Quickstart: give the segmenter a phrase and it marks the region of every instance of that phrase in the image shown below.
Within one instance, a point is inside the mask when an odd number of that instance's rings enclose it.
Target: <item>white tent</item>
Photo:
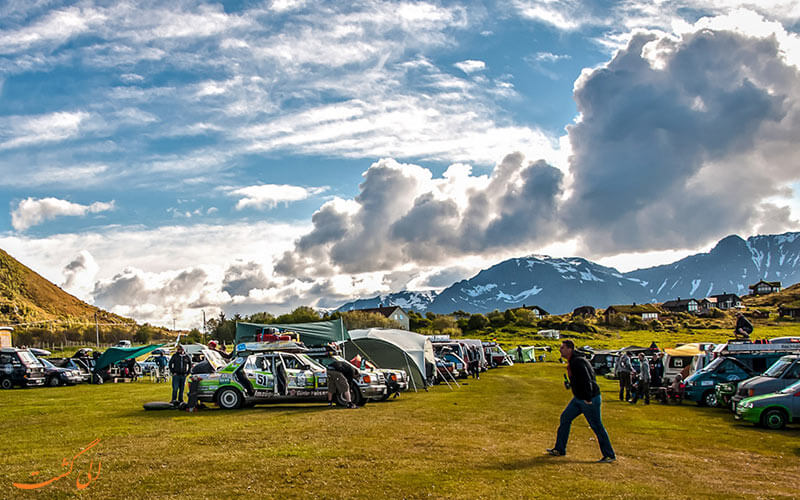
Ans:
[[[365,345],[357,341],[361,339],[371,339],[391,344],[403,351],[414,364],[421,374],[426,378],[433,377],[435,368],[435,359],[432,345],[428,337],[410,331],[395,329],[384,329],[373,328],[369,329],[349,330],[350,338],[358,345]],[[388,368],[396,368],[401,369],[406,367],[400,366],[384,366]]]

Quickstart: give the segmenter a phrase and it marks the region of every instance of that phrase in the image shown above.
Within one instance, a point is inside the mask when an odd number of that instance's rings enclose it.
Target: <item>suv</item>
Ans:
[[[15,385],[20,387],[39,386],[44,385],[45,381],[44,367],[34,355],[27,349],[12,348],[0,348],[0,388],[5,389],[12,389]]]
[[[763,395],[745,398],[736,405],[735,418],[751,422],[775,430],[783,428],[789,422],[800,422],[800,380],[791,385],[779,391]]]
[[[741,401],[746,398],[774,392],[782,389],[796,382],[800,379],[800,355],[787,355],[780,358],[771,365],[762,375],[753,377],[742,382],[738,386],[736,394],[732,399],[732,403],[734,407]]]
[[[695,402],[699,405],[714,407],[718,404],[716,385],[723,382],[735,382],[752,377],[755,373],[746,365],[734,357],[719,357],[703,368],[690,375],[684,382],[685,386],[684,398]]]

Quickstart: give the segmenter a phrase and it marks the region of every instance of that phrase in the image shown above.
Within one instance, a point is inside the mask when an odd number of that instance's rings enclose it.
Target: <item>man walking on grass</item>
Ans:
[[[601,397],[599,387],[596,382],[593,370],[589,362],[580,353],[576,352],[573,340],[564,340],[560,347],[561,356],[567,360],[567,368],[569,380],[565,385],[567,389],[571,388],[574,396],[560,416],[560,424],[558,428],[555,447],[545,450],[552,456],[562,456],[566,454],[566,447],[569,436],[572,421],[582,413],[596,435],[603,457],[598,462],[607,463],[614,462],[616,457],[608,435],[602,423],[601,416]]]

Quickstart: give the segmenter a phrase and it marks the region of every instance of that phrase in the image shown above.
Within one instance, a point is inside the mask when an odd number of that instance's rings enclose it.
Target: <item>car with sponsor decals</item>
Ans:
[[[0,388],[5,389],[11,389],[15,386],[26,387],[44,385],[45,381],[44,367],[34,355],[27,349],[20,349],[11,347],[0,349]]]
[[[280,341],[271,343],[254,343],[240,344],[236,346],[236,357],[221,369],[211,373],[195,374],[191,375],[193,381],[198,382],[198,401],[213,402],[225,410],[265,403],[310,402],[327,402],[327,369],[304,354],[305,347],[295,342]],[[346,402],[339,396],[335,402],[343,407]]]
[[[789,423],[800,423],[800,380],[779,391],[763,395],[745,398],[736,405],[735,418],[756,424],[774,430],[781,429]]]

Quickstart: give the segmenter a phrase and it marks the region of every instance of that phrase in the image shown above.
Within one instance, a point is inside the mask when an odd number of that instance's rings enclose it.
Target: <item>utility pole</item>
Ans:
[[[98,317],[98,313],[99,312],[95,311],[96,335],[96,345],[99,350],[99,330]]]
[[[207,334],[206,327],[206,318],[204,310],[202,310],[203,320],[203,344],[206,344],[207,338],[206,339]]]

